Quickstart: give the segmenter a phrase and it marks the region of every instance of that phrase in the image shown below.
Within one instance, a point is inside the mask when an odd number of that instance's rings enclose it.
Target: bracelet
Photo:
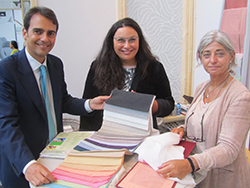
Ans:
[[[191,159],[194,166],[195,171],[194,171],[195,173],[198,169],[195,162],[194,161],[190,156],[190,160]]]
[[[190,164],[192,169],[192,173],[196,172],[195,171],[195,167],[191,158],[189,157],[186,159],[188,160]]]

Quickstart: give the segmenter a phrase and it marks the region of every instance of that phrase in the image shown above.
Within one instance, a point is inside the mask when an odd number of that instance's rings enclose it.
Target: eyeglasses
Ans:
[[[201,123],[200,122],[201,126],[201,138],[199,138],[192,136],[186,136],[186,138],[189,138],[187,139],[192,140],[196,142],[204,142],[205,140],[203,138],[203,122],[205,114],[205,112],[202,116]],[[186,127],[187,127],[189,119],[194,113],[193,111],[189,116],[186,121]]]
[[[134,37],[126,38],[118,37],[114,37],[114,38],[118,43],[125,44],[127,40],[129,43],[130,44],[131,44],[135,43],[138,38],[139,40],[139,37]]]

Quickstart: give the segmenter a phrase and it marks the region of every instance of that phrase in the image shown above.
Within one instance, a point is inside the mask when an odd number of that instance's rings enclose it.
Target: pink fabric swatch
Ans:
[[[90,182],[86,181],[73,178],[67,177],[68,176],[59,175],[55,174],[54,176],[58,179],[68,182],[76,183],[77,184],[85,185],[90,187],[97,188],[107,183],[109,182],[107,181],[106,181],[95,183]]]
[[[58,170],[62,170],[72,173],[81,174],[83,175],[96,177],[97,176],[111,176],[115,174],[116,170],[106,171],[95,171],[85,170],[81,170],[73,168],[63,167],[65,166],[61,166],[57,167]]]
[[[103,176],[95,177],[83,175],[65,171],[57,169],[56,169],[51,173],[54,175],[59,175],[66,176],[70,178],[82,180],[84,181],[96,183],[97,182],[109,181],[110,180],[112,176],[111,175],[109,176]]]

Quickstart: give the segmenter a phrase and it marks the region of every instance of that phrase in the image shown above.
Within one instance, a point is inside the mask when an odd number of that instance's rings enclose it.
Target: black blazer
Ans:
[[[156,117],[162,117],[166,116],[170,114],[174,108],[174,100],[171,91],[169,81],[163,66],[160,62],[156,61],[152,61],[147,68],[147,76],[143,79],[141,79],[142,72],[136,67],[135,75],[130,90],[134,90],[136,92],[141,93],[152,94],[156,96],[156,101],[158,102],[159,108],[158,112],[153,115],[153,122],[154,128],[158,128],[156,120]],[[89,117],[85,117],[81,116],[80,121],[80,130],[91,131],[96,131],[100,129],[102,124],[103,114],[103,110],[99,110],[101,111],[96,111],[92,112],[93,116]],[[92,98],[101,94],[94,85],[93,80],[95,73],[94,65],[95,61],[91,65],[85,84],[85,90],[84,88],[83,98]]]
[[[39,90],[34,74],[27,59],[24,48],[23,50],[5,59],[0,62],[0,178],[4,186],[9,187],[27,187],[27,182],[24,178],[22,171],[25,165],[30,161],[39,157],[39,153],[44,149],[48,141],[48,129],[46,113],[46,109],[42,101],[42,97]],[[63,131],[62,120],[62,113],[66,112],[77,115],[87,115],[84,105],[85,99],[77,99],[70,96],[67,91],[64,76],[62,61],[58,58],[52,55],[47,55],[47,64],[52,86],[55,112],[58,132]]]

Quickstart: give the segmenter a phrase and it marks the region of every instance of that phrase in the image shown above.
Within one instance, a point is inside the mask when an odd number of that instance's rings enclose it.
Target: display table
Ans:
[[[137,162],[137,154],[132,154],[134,155],[125,155],[123,165],[119,171],[114,177],[108,187],[109,188],[115,188],[117,183],[122,179]],[[63,162],[63,159],[44,158],[39,158],[38,161],[40,163],[46,167],[51,171],[52,171]],[[175,188],[192,188],[195,186],[188,185],[184,185],[177,183],[175,186]],[[49,188],[47,187],[43,185],[44,186],[38,186],[38,188]],[[31,184],[30,185],[31,188],[37,188]]]
[[[114,188],[120,181],[130,170],[138,161],[138,154],[134,153],[133,155],[125,155],[123,164],[119,171],[113,177],[111,181],[108,185],[109,188]],[[64,144],[67,143],[66,145],[71,147],[72,149],[79,141],[79,139],[82,139],[86,137],[88,137],[94,132],[73,132],[72,134],[70,133],[60,133],[54,140],[60,139],[62,138],[66,138]],[[37,161],[41,164],[48,168],[51,172],[59,166],[64,160],[62,157],[62,159],[49,157],[45,154],[44,157],[40,157]],[[175,187],[175,188],[192,187],[194,186],[188,186],[177,183]],[[56,148],[56,152],[62,149],[62,145],[64,147],[66,146],[62,144]],[[35,188],[36,187],[31,184],[30,185],[31,188]],[[41,188],[46,188],[46,186],[37,186]],[[65,148],[67,150],[70,148]],[[47,146],[51,146],[51,144]],[[54,142],[57,143],[59,142]]]
[[[125,155],[124,160],[124,161],[123,165],[119,171],[112,180],[108,187],[111,188],[115,187],[116,185],[131,168],[136,164],[137,160],[137,154],[132,154],[134,155]],[[48,170],[52,171],[63,162],[63,159],[44,158],[39,158],[38,161],[40,163],[46,167],[48,168]],[[31,184],[30,185],[31,188],[37,188]],[[46,186],[37,186],[41,188],[46,188]]]

